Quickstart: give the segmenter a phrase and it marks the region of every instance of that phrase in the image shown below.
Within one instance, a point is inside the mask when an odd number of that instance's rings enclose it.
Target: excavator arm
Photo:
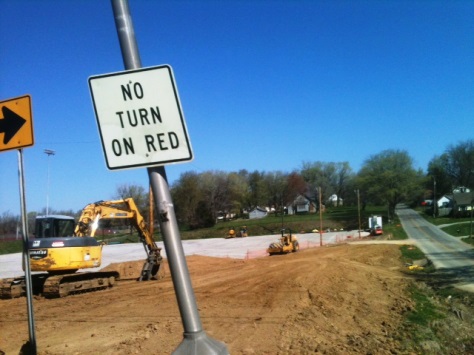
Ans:
[[[120,280],[120,274],[116,271],[75,272],[83,269],[94,268],[101,265],[102,247],[94,237],[100,219],[128,219],[137,230],[146,252],[147,257],[138,281],[158,279],[158,273],[162,263],[161,250],[156,244],[144,221],[133,199],[129,198],[124,200],[101,201],[87,205],[83,210],[80,218],[74,229],[73,237],[71,231],[74,221],[71,217],[58,215],[40,216],[36,217],[35,236],[28,244],[31,270],[39,273],[32,274],[32,289],[35,294],[41,294],[48,298],[59,297],[64,297],[70,294],[100,290],[113,286],[116,280]],[[0,298],[15,298],[26,294],[27,283],[24,276],[0,279]]]
[[[156,279],[162,261],[161,250],[157,245],[153,237],[150,233],[143,217],[140,213],[132,197],[120,200],[100,201],[87,205],[83,210],[75,229],[74,235],[79,237],[90,236],[94,237],[97,229],[99,220],[104,219],[127,219],[134,226],[138,233],[147,255],[147,259],[142,270],[139,280],[147,280]]]

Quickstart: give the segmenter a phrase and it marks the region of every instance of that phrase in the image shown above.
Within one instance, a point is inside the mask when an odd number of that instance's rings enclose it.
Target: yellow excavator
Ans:
[[[34,238],[29,240],[28,252],[30,259],[30,267],[32,272],[43,272],[32,274],[32,285],[33,293],[42,295],[47,298],[64,297],[71,294],[110,288],[120,279],[119,272],[112,271],[76,272],[80,270],[99,267],[101,265],[103,244],[98,242],[95,235],[100,219],[128,219],[138,232],[140,240],[144,247],[147,257],[140,276],[137,280],[142,281],[156,279],[162,262],[161,250],[156,244],[146,225],[145,221],[132,198],[119,200],[101,201],[90,204],[84,208],[77,224],[74,224],[74,217],[58,215],[38,216],[35,221],[35,229]],[[16,277],[0,280],[0,298],[13,298],[25,295],[26,291],[25,277]]]
[[[275,242],[271,243],[267,249],[267,253],[271,256],[277,254],[286,254],[292,252],[297,252],[299,249],[299,243],[296,236],[292,235],[291,230],[288,231],[290,232],[285,235],[286,229],[281,229],[281,236],[279,242]]]

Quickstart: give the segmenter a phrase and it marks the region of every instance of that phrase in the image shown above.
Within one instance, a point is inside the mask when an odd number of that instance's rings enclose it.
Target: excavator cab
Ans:
[[[60,215],[49,215],[47,216],[37,216],[35,222],[35,230],[34,237],[38,238],[67,237],[74,236],[75,221],[73,217]]]
[[[75,221],[73,217],[61,215],[36,216],[34,237],[29,242],[29,252],[31,268],[32,271],[46,271],[52,274],[58,273],[73,272],[79,269],[93,268],[101,265],[101,251],[102,247],[95,238],[89,237],[85,237],[79,238],[74,236]]]

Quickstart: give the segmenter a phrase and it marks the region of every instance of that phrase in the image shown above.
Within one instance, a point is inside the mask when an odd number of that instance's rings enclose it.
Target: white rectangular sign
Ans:
[[[89,77],[89,85],[102,144],[107,166],[110,170],[169,164],[190,161],[194,158],[179,98],[171,67],[166,65],[159,66]]]

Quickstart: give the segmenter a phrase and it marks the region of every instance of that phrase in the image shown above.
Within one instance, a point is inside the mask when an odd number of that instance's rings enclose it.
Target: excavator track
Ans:
[[[7,278],[1,280],[0,289],[0,299],[8,299],[13,298],[20,297],[25,294],[25,287],[24,278]]]
[[[96,272],[92,273],[80,273],[61,275],[51,276],[47,278],[44,284],[42,293],[45,298],[53,298],[64,297],[73,294],[95,291],[109,288],[114,286],[116,279],[117,281],[120,277],[118,272]]]
[[[16,277],[12,278],[0,279],[0,299],[9,299],[14,298],[21,297],[26,295],[26,284],[25,277]],[[41,293],[42,288],[45,281],[48,275],[46,274],[31,274],[32,284],[32,290],[35,295]]]
[[[46,298],[53,298],[64,297],[73,294],[96,291],[113,287],[116,281],[120,279],[119,272],[99,272],[79,273],[59,275],[48,275],[44,274],[38,275],[32,275],[33,294],[41,294]],[[26,283],[24,277],[0,279],[0,299],[8,299],[25,296],[26,294]]]

